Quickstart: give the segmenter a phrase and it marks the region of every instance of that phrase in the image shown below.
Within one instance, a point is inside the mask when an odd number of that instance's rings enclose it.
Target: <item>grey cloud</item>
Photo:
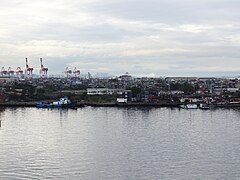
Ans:
[[[102,3],[102,1],[97,2],[91,5],[90,11],[94,12],[97,11],[111,16],[115,16],[128,19],[147,20],[151,21],[153,20],[167,23],[171,23],[204,22],[226,20],[234,18],[239,18],[238,7],[240,6],[240,2],[235,0],[226,1],[224,0],[204,0],[200,1],[186,0],[147,0],[124,0],[120,1],[106,1],[106,3]]]
[[[47,24],[40,28],[36,33],[42,36],[42,39],[53,39],[62,41],[81,42],[91,42],[96,43],[103,42],[114,42],[122,40],[124,37],[129,36],[136,36],[140,34],[141,33],[135,32],[136,33],[122,29],[117,29],[113,26],[109,24],[98,25],[86,26],[82,26],[81,24],[77,25],[71,25],[65,24],[58,23],[54,24]]]
[[[114,1],[110,0],[74,0],[70,1],[64,0],[41,1],[19,0],[8,1],[3,0],[0,7],[1,23],[0,35],[1,41],[0,64],[6,66],[17,66],[24,63],[25,56],[30,57],[33,66],[39,67],[39,57],[46,58],[46,64],[52,73],[60,73],[68,66],[72,67],[76,66],[84,71],[101,72],[106,72],[110,74],[120,74],[127,71],[133,74],[179,75],[224,74],[237,74],[239,65],[240,27],[239,19],[240,15],[239,10],[240,2],[236,0],[204,0],[200,1],[186,0],[118,0]]]

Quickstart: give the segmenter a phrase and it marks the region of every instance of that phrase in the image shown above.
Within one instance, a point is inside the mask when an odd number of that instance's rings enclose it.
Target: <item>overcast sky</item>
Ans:
[[[98,72],[118,75],[128,72],[135,76],[211,76],[240,75],[240,0],[234,0],[111,0],[43,0],[39,1],[29,0],[0,0],[0,66],[6,68],[10,66],[14,69],[19,66],[25,68],[25,57],[28,57],[30,66],[34,67],[37,74],[39,67],[39,57],[43,58],[44,63],[49,69],[49,74],[62,73],[67,66],[73,70],[75,66],[80,69],[82,73],[90,72],[94,74]]]

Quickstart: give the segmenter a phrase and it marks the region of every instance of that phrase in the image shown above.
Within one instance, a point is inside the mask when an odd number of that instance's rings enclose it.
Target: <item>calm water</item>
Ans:
[[[148,180],[169,179],[240,179],[240,109],[198,110],[185,110],[162,108],[100,108],[86,107],[75,110],[62,110],[56,109],[52,110],[31,108],[0,109],[0,119],[2,123],[0,130],[0,179],[64,179],[105,180],[144,179]]]

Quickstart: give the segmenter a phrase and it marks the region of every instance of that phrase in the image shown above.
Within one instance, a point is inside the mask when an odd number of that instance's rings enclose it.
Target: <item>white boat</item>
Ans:
[[[72,102],[66,97],[62,98],[61,98],[57,101],[55,101],[51,103],[41,103],[36,105],[36,107],[41,108],[74,108],[76,106],[76,102]]]
[[[71,104],[71,101],[66,97],[62,98],[61,98],[57,101],[53,102],[53,106],[57,107],[61,106],[60,107],[62,106],[69,105]]]
[[[209,104],[200,104],[199,108],[205,110],[211,109],[210,108]]]
[[[185,105],[180,105],[181,108],[186,109],[197,109],[198,108],[197,104],[183,104]]]

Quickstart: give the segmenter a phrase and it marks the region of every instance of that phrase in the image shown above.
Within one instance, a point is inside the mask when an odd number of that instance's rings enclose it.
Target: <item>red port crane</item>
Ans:
[[[10,76],[14,75],[14,70],[11,69],[11,67],[8,68],[8,73]]]
[[[75,78],[79,78],[80,76],[80,70],[75,67],[73,73]]]
[[[7,69],[6,71],[4,67],[2,67],[1,70],[1,75],[7,75],[8,71],[7,73]]]
[[[72,70],[67,67],[66,68],[65,73],[68,79],[70,76],[71,78]]]
[[[32,73],[34,69],[30,67],[29,68],[27,57],[26,59],[26,65],[25,74],[30,75],[32,75]]]
[[[19,78],[23,78],[23,73],[24,71],[20,68],[22,67],[17,67],[16,72],[17,77]]]
[[[23,69],[22,71],[21,67],[17,67],[16,72],[17,75],[22,75],[23,73]]]
[[[41,67],[40,72],[40,76],[45,76],[46,75],[47,77],[48,68],[44,67],[44,66],[42,62],[42,58],[40,58]]]

